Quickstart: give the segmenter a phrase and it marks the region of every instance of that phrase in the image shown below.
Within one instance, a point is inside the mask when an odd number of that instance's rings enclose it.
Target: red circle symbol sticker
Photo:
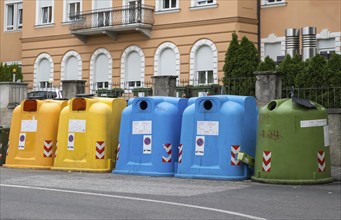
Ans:
[[[146,145],[150,145],[151,143],[151,139],[148,137],[147,136],[144,140],[144,144]]]
[[[204,142],[205,141],[201,138],[198,138],[197,141],[197,146],[203,146]]]

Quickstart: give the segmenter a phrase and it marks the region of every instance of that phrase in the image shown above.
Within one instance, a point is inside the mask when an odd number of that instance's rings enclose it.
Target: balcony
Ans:
[[[72,15],[69,17],[71,22],[70,27],[70,32],[79,39],[85,43],[89,36],[102,35],[106,35],[115,40],[116,40],[119,33],[139,32],[149,38],[151,34],[151,30],[154,23],[154,19],[153,15],[154,9],[152,6],[148,6],[142,5],[137,4],[136,6],[130,6],[118,8],[113,8],[81,12],[80,14]]]

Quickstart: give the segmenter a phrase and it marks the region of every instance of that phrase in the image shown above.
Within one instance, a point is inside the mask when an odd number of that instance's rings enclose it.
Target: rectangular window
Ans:
[[[47,24],[52,23],[52,6],[46,6],[48,7],[43,7],[41,8],[42,18],[41,23],[43,24]]]
[[[129,81],[128,83],[128,87],[132,88],[137,87],[141,87],[141,81]]]
[[[177,0],[162,0],[162,9],[172,9],[177,8]]]
[[[285,4],[285,0],[262,0],[262,5],[272,5],[281,4]]]
[[[215,4],[215,0],[195,0],[195,6],[202,6],[206,5]]]
[[[70,22],[71,20],[75,20],[77,19],[77,15],[81,14],[80,13],[80,2],[72,2],[74,3],[70,3],[68,6],[68,12]]]
[[[22,18],[23,14],[22,3],[21,2],[17,3],[5,4],[5,15],[6,13],[5,20],[5,30],[10,31],[22,29]]]
[[[108,87],[109,83],[107,82],[97,82],[97,89],[107,89],[109,86]]]
[[[211,70],[207,70],[209,71],[200,71],[196,72],[198,73],[198,83],[199,85],[206,84],[212,84],[214,82],[213,75],[213,71]]]

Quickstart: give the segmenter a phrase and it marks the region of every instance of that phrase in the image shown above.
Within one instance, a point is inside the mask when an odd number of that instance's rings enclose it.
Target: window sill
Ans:
[[[16,29],[12,30],[4,30],[5,33],[11,33],[22,32],[22,29]]]
[[[274,3],[261,5],[261,8],[267,8],[278,7],[282,7],[287,5],[287,2],[281,2],[279,3]]]
[[[210,5],[195,6],[188,8],[191,10],[201,10],[206,9],[217,8],[218,6],[218,4],[208,4]]]
[[[55,25],[55,23],[51,23],[47,24],[38,24],[33,27],[37,28],[43,28],[54,27]]]
[[[180,11],[180,9],[178,8],[176,9],[163,9],[156,11],[155,10],[155,14],[162,14],[175,13],[179,13]]]

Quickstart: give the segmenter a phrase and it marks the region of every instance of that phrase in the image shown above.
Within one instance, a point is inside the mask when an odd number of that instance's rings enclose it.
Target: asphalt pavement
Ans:
[[[332,167],[332,175],[336,180],[331,184],[311,185],[289,185],[267,184],[245,181],[226,181],[187,179],[182,179],[171,177],[156,177],[125,175],[105,173],[66,172],[43,170],[17,169],[0,168],[0,219],[341,219],[341,196],[340,167]]]

